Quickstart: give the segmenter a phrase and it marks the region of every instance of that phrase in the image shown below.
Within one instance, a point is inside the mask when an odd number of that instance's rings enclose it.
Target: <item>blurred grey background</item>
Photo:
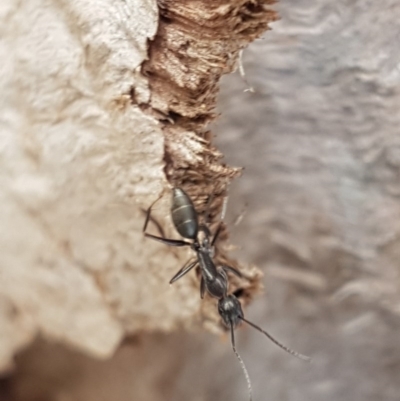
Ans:
[[[256,399],[283,400],[396,400],[400,399],[399,286],[400,139],[399,124],[400,3],[393,1],[364,1],[282,1],[277,5],[281,18],[265,36],[245,52],[243,61],[248,81],[257,93],[242,93],[246,86],[238,75],[226,77],[221,96],[217,143],[231,164],[245,166],[243,177],[232,187],[229,212],[236,213],[246,204],[247,212],[240,226],[233,229],[233,242],[242,246],[238,256],[264,269],[266,293],[246,314],[296,349],[313,356],[313,364],[308,366],[284,354],[256,332],[241,332],[241,349],[252,376]],[[243,399],[244,383],[237,378],[231,399]]]
[[[240,248],[234,253],[242,262],[257,265],[264,270],[265,292],[245,312],[247,318],[266,329],[285,345],[313,357],[312,365],[302,362],[285,353],[261,334],[248,327],[237,330],[237,347],[247,365],[252,382],[255,400],[288,401],[390,401],[400,399],[400,347],[399,343],[400,279],[400,112],[400,2],[395,0],[307,0],[282,0],[275,6],[281,17],[264,36],[244,52],[243,62],[247,78],[256,93],[244,92],[247,86],[238,73],[224,78],[219,104],[220,119],[215,125],[216,143],[230,164],[245,167],[244,176],[231,186],[227,220],[230,224],[245,209],[242,221],[236,226],[230,225],[231,242]],[[146,400],[247,401],[246,382],[227,338],[221,339],[205,332],[150,336],[123,347],[111,362],[91,361],[74,353],[44,343],[20,356],[21,369],[10,386],[19,383],[17,400]],[[49,389],[45,395],[29,384],[40,369],[29,362],[37,351],[57,360],[60,368],[43,373],[43,382],[62,390],[56,398]],[[68,367],[71,372],[68,383],[62,367]]]

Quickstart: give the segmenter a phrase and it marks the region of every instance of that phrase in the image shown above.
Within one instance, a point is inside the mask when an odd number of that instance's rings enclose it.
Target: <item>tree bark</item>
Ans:
[[[222,156],[211,144],[207,125],[213,118],[219,78],[234,68],[239,50],[264,31],[275,15],[267,7],[269,2],[217,1],[211,5],[206,1],[161,1],[131,0],[122,2],[102,1],[60,1],[34,0],[20,3],[7,0],[0,4],[2,62],[0,102],[1,145],[0,274],[0,371],[11,369],[15,353],[32,343],[36,337],[72,347],[94,357],[108,358],[114,353],[123,338],[139,332],[170,331],[180,326],[192,327],[199,324],[199,307],[203,308],[203,318],[216,331],[218,321],[215,305],[209,301],[200,305],[197,280],[187,278],[170,288],[167,283],[189,254],[177,252],[142,238],[143,208],[147,208],[170,184],[186,187],[201,213],[210,194],[216,196],[210,210],[216,220],[228,183],[241,172],[220,162]],[[248,300],[258,285],[259,271],[250,268],[248,282],[242,285]],[[168,220],[168,203],[166,195],[155,208],[162,225]],[[221,248],[218,260],[228,260]],[[166,232],[174,236],[170,223]]]

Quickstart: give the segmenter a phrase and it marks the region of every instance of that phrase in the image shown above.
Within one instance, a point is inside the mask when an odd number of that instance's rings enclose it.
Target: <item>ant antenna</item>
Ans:
[[[266,336],[274,343],[281,348],[290,354],[302,360],[309,362],[311,361],[311,358],[305,355],[299,353],[287,347],[279,342],[273,337],[268,333],[256,325],[246,319],[242,316],[239,316],[239,318],[254,328],[262,333]]]
[[[234,331],[234,327],[232,321],[231,322],[230,326],[231,330],[231,340],[232,348],[236,356],[240,363],[247,382],[249,397],[249,401],[252,401],[252,388],[249,375],[243,360],[237,351],[235,345]]]

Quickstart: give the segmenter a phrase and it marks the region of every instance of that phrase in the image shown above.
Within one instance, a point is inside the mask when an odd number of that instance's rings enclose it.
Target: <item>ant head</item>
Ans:
[[[218,311],[225,325],[228,327],[232,326],[237,327],[244,315],[239,300],[233,295],[229,295],[222,298],[218,302]]]

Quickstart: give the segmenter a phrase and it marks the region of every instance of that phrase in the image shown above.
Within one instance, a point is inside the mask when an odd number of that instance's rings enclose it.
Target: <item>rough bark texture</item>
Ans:
[[[144,66],[144,72],[151,77],[152,98],[151,103],[152,108],[158,110],[181,124],[185,122],[198,130],[214,119],[216,97],[218,93],[219,79],[222,74],[232,71],[237,61],[238,51],[256,38],[268,28],[268,23],[276,19],[276,13],[266,7],[274,1],[248,1],[244,0],[234,1],[218,0],[211,2],[196,0],[187,1],[162,0],[158,3],[160,7],[160,23],[158,33],[151,47],[150,60]]]

